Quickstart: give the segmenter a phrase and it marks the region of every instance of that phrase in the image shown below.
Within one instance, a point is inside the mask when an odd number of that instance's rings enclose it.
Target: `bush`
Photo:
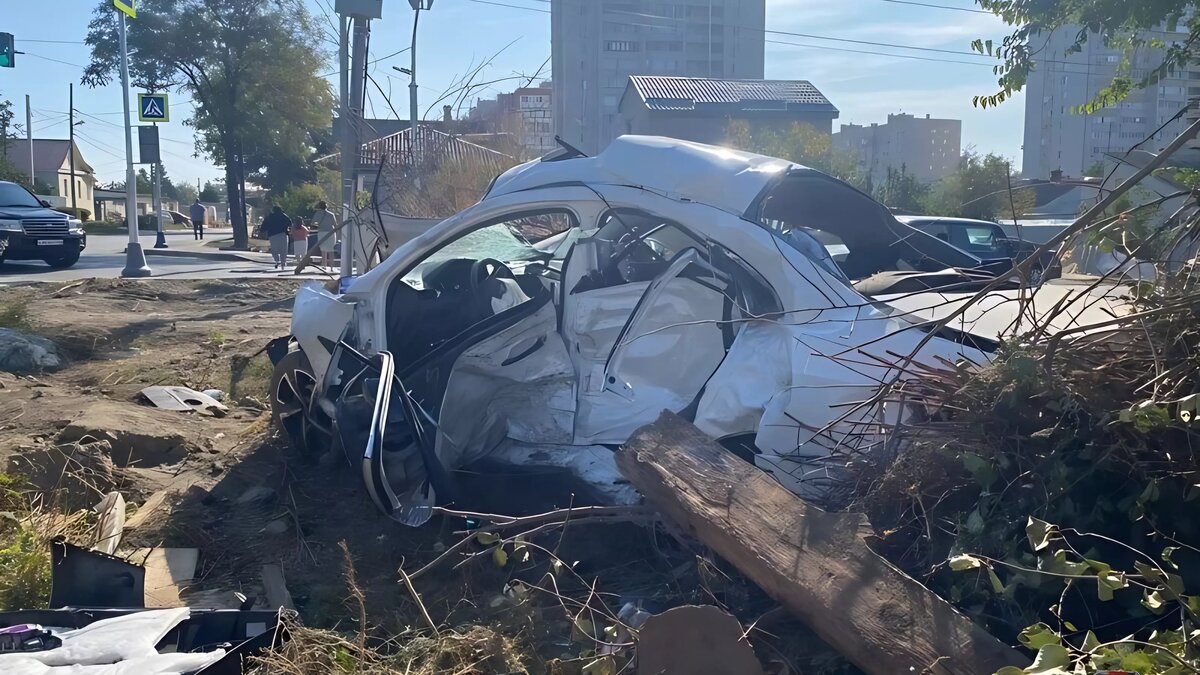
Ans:
[[[77,218],[82,221],[88,221],[91,217],[91,211],[85,208],[65,207],[56,207],[54,210],[71,216]]]

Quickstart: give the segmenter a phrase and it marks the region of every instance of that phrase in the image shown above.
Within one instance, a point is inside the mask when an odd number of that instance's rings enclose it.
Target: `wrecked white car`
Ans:
[[[425,522],[432,506],[456,500],[454,471],[484,457],[569,467],[614,501],[627,497],[629,488],[617,483],[610,450],[665,410],[675,411],[803,496],[826,490],[833,457],[874,443],[873,431],[902,413],[888,406],[860,406],[928,334],[929,325],[875,298],[912,296],[934,288],[970,290],[990,280],[972,256],[897,221],[885,208],[840,180],[783,160],[669,139],[625,136],[594,158],[567,149],[499,175],[480,202],[413,239],[337,297],[318,287],[302,288],[296,300],[290,348],[279,343],[272,398],[275,416],[294,445],[311,452],[343,451],[360,463],[370,496],[384,512],[409,525]],[[964,357],[983,361],[994,344],[962,332],[944,331],[922,346],[917,362],[944,364]]]

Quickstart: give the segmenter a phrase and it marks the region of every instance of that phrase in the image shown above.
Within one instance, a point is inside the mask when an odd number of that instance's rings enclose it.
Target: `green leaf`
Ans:
[[[1070,657],[1067,649],[1060,644],[1046,644],[1039,648],[1033,664],[1024,671],[1028,673],[1035,673],[1047,675],[1067,672],[1062,669],[1070,663]]]
[[[476,540],[481,544],[487,546],[493,545],[499,542],[499,537],[497,534],[490,532],[478,532],[476,535]]]
[[[1015,666],[1006,666],[995,672],[995,675],[1024,675],[1025,671],[1022,669]]]
[[[1067,559],[1067,554],[1066,550],[1061,549],[1054,552],[1052,557],[1044,557],[1039,558],[1039,568],[1056,574],[1060,574],[1076,576],[1084,574],[1088,570],[1088,566],[1086,562],[1069,562]]]
[[[1147,589],[1141,602],[1140,603],[1153,613],[1157,615],[1163,613],[1166,602],[1159,591],[1150,591]]]
[[[1177,546],[1168,546],[1162,552],[1161,557],[1164,562],[1174,570],[1178,570],[1178,565],[1173,562],[1172,557],[1175,552],[1180,548]]]
[[[1138,673],[1151,673],[1157,670],[1154,658],[1149,654],[1143,651],[1139,650],[1126,655],[1121,658],[1120,665],[1122,670]]]
[[[1101,601],[1109,601],[1113,599],[1115,590],[1124,589],[1128,584],[1123,573],[1109,571],[1097,575],[1098,588],[1098,596]]]
[[[1082,645],[1082,650],[1088,652],[1094,652],[1101,644],[1098,638],[1093,631],[1089,630],[1085,636]]]
[[[969,533],[977,534],[983,531],[986,525],[983,518],[978,509],[971,512],[966,522],[966,528]]]
[[[948,563],[951,570],[956,571],[963,571],[980,568],[983,564],[979,558],[968,554],[960,554],[949,559]]]
[[[993,591],[998,594],[1003,594],[1005,590],[1005,587],[995,571],[990,565],[987,569]]]
[[[499,567],[505,567],[508,561],[508,555],[505,551],[502,546],[497,546],[493,549],[492,558],[495,564]]]
[[[962,453],[961,460],[964,467],[982,487],[987,488],[991,486],[995,481],[998,475],[994,466],[991,462],[976,454],[970,453]]]
[[[1034,551],[1040,551],[1046,548],[1055,529],[1055,527],[1049,523],[1030,516],[1027,523],[1026,532],[1030,545]]]
[[[1046,645],[1061,645],[1061,638],[1051,627],[1044,623],[1039,623],[1028,627],[1019,633],[1018,640],[1020,644],[1033,651],[1037,651]]]

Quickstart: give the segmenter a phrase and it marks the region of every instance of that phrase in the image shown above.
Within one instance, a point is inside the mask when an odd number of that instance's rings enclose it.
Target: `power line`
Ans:
[[[900,58],[932,62],[965,65],[980,67],[991,68],[992,66],[986,63],[947,59],[905,54],[901,54],[833,47],[824,45],[815,45],[784,41],[767,39],[765,43],[823,50],[889,57]]]
[[[550,14],[550,10],[541,9],[532,7],[528,7],[503,3],[492,0],[469,0],[470,2],[474,2],[481,4],[497,6],[537,12],[541,13]]]
[[[87,43],[83,41],[53,40],[33,39],[21,38],[17,42],[24,43],[51,44],[71,44],[82,45]]]
[[[35,58],[83,69],[87,67],[85,66],[44,56],[27,51],[22,53]]]
[[[912,0],[883,0],[884,2],[940,9],[985,14],[992,14],[992,12],[980,9],[964,7],[959,7],[921,2],[917,2]]]

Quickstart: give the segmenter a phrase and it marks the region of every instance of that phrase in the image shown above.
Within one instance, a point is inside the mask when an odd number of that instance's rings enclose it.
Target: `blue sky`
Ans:
[[[1019,166],[1024,100],[1020,96],[994,111],[972,108],[971,96],[991,92],[996,82],[987,60],[969,55],[904,49],[844,41],[848,40],[967,52],[972,38],[998,39],[1005,34],[1003,23],[991,15],[918,6],[883,0],[767,0],[767,26],[770,30],[840,38],[843,42],[770,33],[768,40],[806,45],[767,43],[766,77],[811,80],[841,111],[840,123],[884,122],[889,111],[963,119],[963,145],[1007,155]],[[0,31],[15,33],[19,55],[17,69],[0,69],[0,97],[13,101],[19,122],[24,123],[26,93],[31,96],[35,137],[67,137],[68,82],[75,81],[76,108],[85,124],[76,128],[82,151],[104,181],[124,178],[120,88],[89,89],[79,84],[80,66],[88,61],[88,48],[82,44],[95,0],[0,0]],[[549,14],[546,0],[494,0],[530,9],[499,6],[471,0],[435,0],[433,10],[422,16],[419,40],[421,112],[470,70],[491,59],[478,80],[490,80],[536,73],[549,56]],[[166,171],[175,181],[219,178],[222,174],[203,157],[196,157],[191,131],[183,122],[192,113],[185,93],[172,95],[172,122],[160,128]],[[384,0],[384,18],[372,24],[371,60],[399,51],[409,44],[412,11],[404,0]],[[408,110],[407,78],[391,69],[393,65],[408,66],[409,55],[404,53],[373,64],[370,71],[402,115]],[[371,86],[368,114],[392,117],[383,96]],[[304,0],[315,13],[325,13],[333,0]],[[966,8],[974,6],[967,0],[922,0],[930,3]],[[487,97],[512,86],[510,81],[474,93]],[[902,58],[899,54],[954,62]]]

